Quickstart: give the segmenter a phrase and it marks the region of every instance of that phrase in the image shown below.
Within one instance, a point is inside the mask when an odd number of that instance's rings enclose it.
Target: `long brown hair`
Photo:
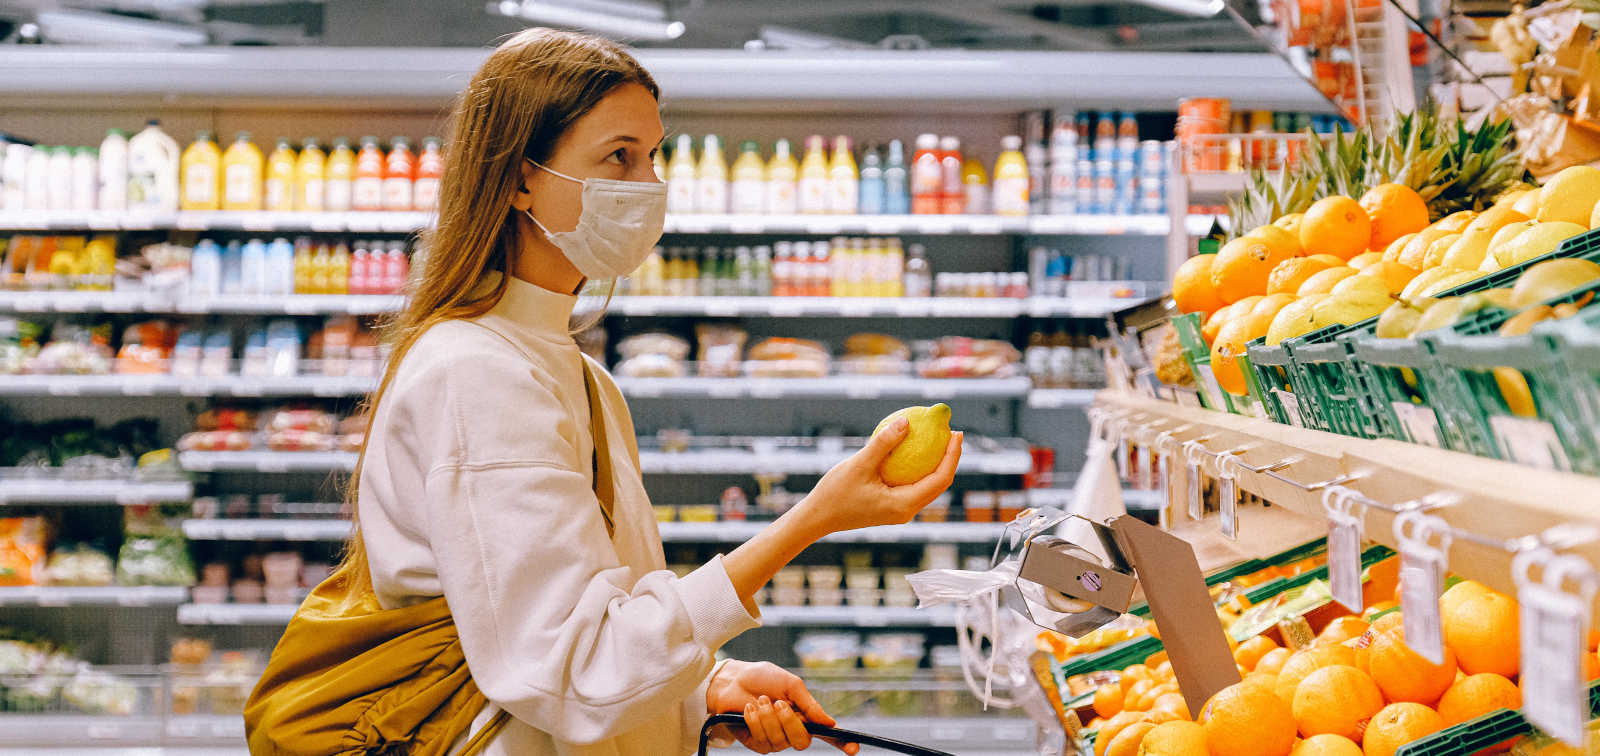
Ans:
[[[362,408],[371,418],[410,348],[429,327],[446,320],[476,318],[494,307],[504,294],[517,241],[517,224],[511,222],[511,201],[520,187],[523,158],[546,162],[562,133],[618,86],[631,83],[642,85],[659,99],[659,89],[650,74],[620,46],[604,38],[542,28],[530,28],[509,38],[491,53],[456,101],[450,121],[436,227],[423,236],[425,259],[408,287],[408,303],[384,328],[387,341],[393,345],[382,382]],[[371,573],[360,529],[357,523],[334,577],[345,582],[347,601],[361,601],[372,595]],[[357,491],[367,448],[364,442],[355,472],[346,486],[345,497],[358,524]],[[505,273],[490,292],[473,292],[487,272]]]

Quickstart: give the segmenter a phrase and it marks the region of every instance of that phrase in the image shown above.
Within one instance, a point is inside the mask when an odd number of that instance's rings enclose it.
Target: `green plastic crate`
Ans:
[[[1200,400],[1204,408],[1227,412],[1234,412],[1229,395],[1216,386],[1214,381],[1207,381],[1205,377],[1210,371],[1210,352],[1204,340],[1199,313],[1188,313],[1171,319],[1183,350],[1184,358],[1194,378]]]
[[[1386,419],[1372,410],[1366,385],[1367,377],[1354,358],[1351,340],[1354,336],[1375,331],[1377,318],[1373,317],[1355,324],[1334,326],[1315,331],[1300,338],[1287,340],[1285,347],[1290,360],[1291,380],[1304,395],[1300,399],[1303,403],[1308,401],[1317,407],[1324,430],[1360,438],[1392,438],[1393,429]]]
[[[1242,368],[1246,370],[1247,383],[1274,420],[1281,423],[1306,427],[1319,428],[1319,416],[1315,415],[1316,409],[1299,402],[1289,375],[1290,363],[1288,352],[1282,344],[1270,346],[1265,345],[1264,339],[1257,339],[1248,345]]]
[[[1568,398],[1580,425],[1586,428],[1596,446],[1600,446],[1600,308],[1590,306],[1578,317],[1560,323],[1542,324],[1535,330],[1546,329],[1557,342],[1557,351],[1564,363],[1564,368],[1555,377],[1566,386],[1561,393]]]
[[[1397,750],[1396,756],[1467,756],[1511,738],[1533,733],[1534,728],[1519,711],[1500,709],[1473,720],[1440,731],[1407,744]],[[1590,717],[1600,715],[1600,683],[1594,683],[1588,689]]]

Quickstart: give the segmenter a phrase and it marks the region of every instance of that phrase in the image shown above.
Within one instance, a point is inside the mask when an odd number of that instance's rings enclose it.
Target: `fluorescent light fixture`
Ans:
[[[1208,17],[1213,16],[1222,11],[1226,5],[1226,0],[1131,0],[1139,4],[1180,14],[1198,17]]]
[[[851,39],[815,33],[778,25],[762,25],[759,30],[757,40],[758,44],[753,46],[747,45],[747,49],[818,50],[843,49],[864,49],[872,46]]]
[[[37,15],[36,21],[45,39],[56,43],[114,46],[148,46],[170,47],[203,45],[209,40],[205,30],[185,25],[131,18],[112,14],[72,10],[42,10]]]
[[[685,27],[681,21],[667,21],[665,9],[621,0],[585,0],[558,3],[551,0],[501,0],[488,4],[489,12],[555,26],[580,28],[620,38],[665,41],[676,39],[683,35]]]

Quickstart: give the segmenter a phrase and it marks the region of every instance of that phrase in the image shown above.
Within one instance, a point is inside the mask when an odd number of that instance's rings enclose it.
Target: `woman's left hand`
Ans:
[[[758,753],[769,753],[789,749],[804,750],[810,746],[812,737],[804,725],[808,721],[830,726],[836,724],[809,692],[801,678],[769,662],[754,663],[730,660],[725,662],[707,687],[707,706],[709,713],[742,713],[745,717],[748,728],[731,733],[746,747]],[[856,754],[859,748],[858,744],[836,745],[847,754]]]

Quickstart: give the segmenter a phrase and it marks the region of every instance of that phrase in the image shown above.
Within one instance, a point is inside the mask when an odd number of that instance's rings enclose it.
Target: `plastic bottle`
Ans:
[[[728,169],[720,144],[720,138],[714,134],[709,134],[704,137],[702,154],[696,171],[696,213],[723,214],[728,213]]]
[[[358,211],[368,211],[381,210],[383,206],[385,159],[376,137],[364,136],[361,140],[361,147],[355,158],[352,181],[351,209]]]
[[[226,295],[235,295],[243,293],[243,266],[241,244],[235,240],[227,243],[221,255],[221,278],[220,293]]]
[[[702,250],[698,279],[698,292],[700,296],[716,296],[721,294],[719,276],[721,252],[717,247],[707,247]]]
[[[825,152],[824,138],[818,134],[807,138],[805,154],[801,162],[798,186],[798,211],[803,214],[820,214],[829,212],[829,167]]]
[[[1046,335],[1036,324],[1027,340],[1023,359],[1026,373],[1031,380],[1034,388],[1054,388],[1050,369],[1051,351]]]
[[[201,239],[191,252],[188,291],[191,296],[208,297],[221,294],[222,266],[221,252],[215,242],[209,239]]]
[[[341,212],[352,209],[355,162],[355,155],[344,137],[335,138],[326,163],[325,176],[325,192],[324,209],[328,211]]]
[[[789,282],[791,267],[792,243],[787,241],[779,241],[774,246],[771,270],[771,296],[791,296]]]
[[[1123,111],[1120,115],[1117,125],[1117,137],[1116,144],[1118,159],[1132,159],[1138,151],[1139,133],[1137,119],[1133,112]],[[1272,130],[1269,124],[1268,131]]]
[[[807,292],[808,296],[819,297],[829,296],[832,282],[832,256],[834,252],[831,245],[826,242],[818,242],[813,244],[811,261],[808,270],[808,283]]]
[[[25,188],[29,158],[33,148],[27,145],[12,143],[6,144],[2,160],[0,160],[0,208],[11,210],[21,210],[26,208],[26,193]]]
[[[127,141],[127,190],[126,198],[128,210],[146,212],[175,212],[179,204],[178,175],[180,152],[177,143],[160,129],[158,120],[147,121],[146,128]]]
[[[956,137],[948,136],[940,138],[939,146],[941,183],[940,194],[940,214],[960,214],[965,212],[965,194],[962,181],[962,160],[960,140]]]
[[[315,294],[329,294],[329,269],[331,261],[331,248],[325,241],[315,245],[312,255],[309,270],[310,284],[308,293]]]
[[[415,160],[409,146],[409,142],[404,136],[396,136],[391,141],[391,148],[384,162],[383,175],[382,209],[392,211],[411,211],[413,204],[413,186],[416,176]]]
[[[1100,161],[1104,160],[1111,161],[1115,160],[1117,134],[1117,125],[1115,115],[1112,111],[1099,111],[1096,115],[1094,130],[1094,161]]]
[[[933,134],[922,134],[917,137],[916,150],[910,171],[910,179],[911,213],[916,214],[937,214],[941,212],[943,184],[939,137]]]
[[[741,143],[739,156],[732,167],[732,180],[730,186],[730,211],[735,214],[759,215],[766,211],[766,168],[759,151],[759,144],[751,139]]]
[[[906,256],[901,239],[897,238],[889,238],[886,243],[886,262],[888,266],[886,288],[884,296],[897,298],[905,296],[904,279]]]
[[[184,210],[197,211],[219,210],[221,206],[222,162],[222,152],[208,131],[201,131],[196,134],[195,141],[183,151],[180,162],[182,191],[180,207]]]
[[[265,208],[270,211],[292,211],[295,205],[294,193],[297,156],[287,138],[279,138],[273,151],[267,158],[266,165],[264,201]]]
[[[372,293],[370,282],[370,275],[372,255],[368,250],[366,241],[356,239],[350,260],[350,268],[347,286],[349,295],[364,295]]]
[[[975,156],[967,156],[963,162],[962,169],[962,180],[964,200],[964,212],[972,214],[987,214],[991,212],[990,205],[988,179],[982,164]]]
[[[294,248],[286,238],[278,237],[267,248],[267,271],[265,293],[274,296],[288,295],[294,293]]]
[[[932,269],[926,258],[925,248],[920,244],[914,244],[909,247],[902,276],[903,288],[903,295],[907,297],[932,297],[933,277]]]
[[[50,206],[50,167],[53,148],[45,146],[36,146],[29,152],[25,169],[24,194],[24,208],[31,210],[48,210]]]
[[[314,256],[311,240],[305,237],[296,239],[293,264],[294,292],[298,294],[308,294],[313,293],[312,265]]]
[[[266,293],[267,275],[266,246],[260,239],[252,238],[245,243],[241,252],[240,275],[240,291],[248,295],[261,295]]]
[[[829,167],[829,212],[836,214],[857,214],[859,207],[859,186],[860,178],[854,158],[851,140],[845,136],[835,136],[832,155]]]
[[[756,247],[753,251],[752,273],[755,283],[754,296],[769,296],[773,294],[773,272],[772,251],[770,247],[763,245]]]
[[[873,145],[864,152],[860,171],[859,194],[859,210],[860,214],[876,215],[885,213],[886,201],[884,173],[880,151],[877,145]]]
[[[72,149],[71,162],[71,209],[82,211],[94,210],[97,197],[97,182],[98,160],[94,149],[89,147],[77,147]]]
[[[244,211],[261,210],[263,206],[262,190],[263,186],[264,161],[261,152],[250,141],[250,133],[239,132],[234,143],[223,154],[223,189],[222,206],[223,210]]]
[[[297,210],[307,212],[318,212],[325,209],[326,165],[327,157],[315,138],[305,139],[296,164],[293,194],[294,198],[293,206]]]
[[[668,178],[668,212],[674,214],[691,214],[696,212],[697,193],[695,188],[696,166],[693,155],[693,137],[687,134],[680,134],[667,166]]]
[[[1009,135],[1001,139],[1002,152],[996,162],[992,197],[993,211],[996,215],[1013,216],[1027,215],[1030,210],[1030,180],[1026,160],[1020,149],[1021,137]]]
[[[685,296],[699,296],[700,261],[699,257],[691,248],[684,253],[681,258],[683,262],[681,286],[681,293]]]
[[[100,210],[114,212],[127,210],[128,143],[125,133],[119,129],[110,129],[101,144],[99,155],[99,195],[97,204]]]
[[[335,246],[330,256],[328,267],[328,280],[326,293],[330,294],[343,295],[349,293],[349,281],[351,270],[351,264],[349,248],[344,242],[339,242]]]
[[[54,210],[70,210],[72,203],[72,159],[70,147],[58,146],[50,149],[48,175],[48,208]]]
[[[429,136],[424,139],[422,151],[417,160],[416,177],[413,189],[413,209],[419,211],[431,211],[436,209],[443,170],[443,157],[440,145],[440,141],[437,137]]]
[[[792,153],[791,144],[787,139],[778,139],[774,145],[774,154],[767,166],[765,178],[765,211],[772,215],[792,215],[798,212],[798,192],[799,164]]]
[[[1075,388],[1073,380],[1074,373],[1073,364],[1076,352],[1064,327],[1059,324],[1056,332],[1049,338],[1050,355],[1049,364],[1050,386],[1058,388]]]
[[[383,293],[388,294],[397,294],[403,291],[409,272],[409,259],[405,253],[402,241],[391,241],[386,255],[382,281]]]
[[[883,174],[884,190],[884,213],[889,214],[903,215],[911,212],[911,203],[908,184],[908,177],[902,143],[898,139],[890,141]]]

